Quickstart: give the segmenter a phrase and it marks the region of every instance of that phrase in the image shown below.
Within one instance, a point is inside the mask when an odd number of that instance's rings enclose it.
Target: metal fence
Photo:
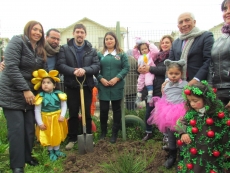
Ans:
[[[178,36],[178,32],[177,31],[167,30],[137,30],[130,28],[122,28],[121,26],[120,30],[121,36],[121,46],[129,55],[135,44],[135,37],[141,37],[153,43],[157,46],[159,45],[160,38],[164,35],[172,35],[175,40]],[[137,64],[132,64],[130,70],[125,80],[126,80],[126,84],[124,88],[124,104],[125,108],[130,109],[136,109],[135,103],[136,95],[137,89],[136,91],[137,79],[138,76],[137,71]],[[106,32],[110,30],[114,31],[116,34],[116,27],[110,27],[104,28],[104,30],[100,27],[96,27],[92,25],[93,26],[87,26],[87,40],[88,40],[92,43],[93,47],[99,50],[102,48],[103,44],[103,38]],[[65,34],[62,38],[62,44],[66,43],[68,39],[72,38],[72,32],[70,29],[69,33]],[[62,75],[61,80],[61,82],[60,87],[62,91],[65,91],[65,89],[63,81],[64,79]],[[213,33],[217,39],[220,35],[220,33],[219,31],[215,33]],[[129,59],[130,65],[133,57],[129,56]],[[98,101],[96,104],[98,110]],[[144,107],[144,102],[143,105]]]
[[[152,30],[152,31],[145,30],[139,31],[141,30],[130,30],[125,34],[121,36],[125,39],[123,45],[124,49],[127,53],[129,58],[129,63],[131,64],[129,73],[128,74],[125,79],[126,83],[124,89],[124,105],[125,109],[132,110],[136,110],[137,106],[135,105],[137,89],[137,80],[138,76],[137,69],[137,63],[131,63],[134,59],[131,55],[132,50],[135,44],[135,37],[141,37],[148,40],[153,43],[157,46],[159,45],[159,42],[162,36],[167,34],[168,35],[172,35],[175,40],[178,36],[178,34],[176,34],[170,30],[166,30],[156,31]],[[98,115],[98,111],[99,107],[98,101],[97,100],[95,114]],[[100,45],[99,41],[98,40],[93,40],[95,41],[91,43],[94,45]],[[215,35],[215,39],[216,38],[220,36],[220,32],[216,33],[212,33]],[[62,89],[64,92],[64,86],[62,82],[61,87],[62,85]],[[100,34],[101,36],[105,34],[105,31]],[[143,101],[142,105],[145,106],[145,104]],[[90,41],[90,37],[88,40]],[[96,47],[98,46],[93,46]]]

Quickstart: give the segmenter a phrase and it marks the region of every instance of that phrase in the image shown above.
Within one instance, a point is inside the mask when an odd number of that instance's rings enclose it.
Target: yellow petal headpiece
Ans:
[[[34,84],[34,89],[37,90],[40,88],[42,79],[48,77],[52,78],[55,82],[60,82],[60,79],[57,77],[56,76],[60,73],[56,70],[51,70],[48,74],[44,69],[40,69],[38,70],[33,72],[33,74],[31,74],[35,77],[30,81]]]

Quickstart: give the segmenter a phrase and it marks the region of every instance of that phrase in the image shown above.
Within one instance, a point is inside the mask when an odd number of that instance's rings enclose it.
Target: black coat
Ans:
[[[165,59],[161,60],[157,60],[154,62],[156,66],[151,66],[150,69],[150,73],[154,74],[155,76],[154,80],[153,81],[153,96],[157,96],[161,97],[162,95],[161,90],[161,86],[164,82],[165,80],[166,66],[164,65],[164,61]],[[144,100],[147,95],[147,91],[146,87],[145,87],[142,93],[142,100],[143,98]],[[168,59],[168,57],[165,58]]]
[[[30,43],[29,39],[25,36],[24,40],[21,35],[13,37],[8,44],[4,53],[5,68],[2,73],[0,80],[0,106],[4,108],[13,109],[17,109],[21,110],[32,109],[35,107],[26,103],[24,96],[23,91],[31,90],[35,94],[31,80],[33,77],[32,75],[33,71],[43,68],[46,68],[46,64],[43,60],[43,58],[38,56],[34,51]]]
[[[68,43],[68,44],[62,46],[60,49],[58,57],[57,66],[56,66],[60,73],[64,75],[64,84],[66,87],[75,88],[79,86],[79,85],[76,80],[76,78],[74,74],[75,68],[78,68],[77,59],[77,57],[73,43],[73,37]],[[95,75],[99,72],[100,68],[100,63],[97,54],[96,50],[92,47],[91,43],[86,40],[85,41],[85,45],[83,49],[84,53],[83,52],[82,63],[83,67],[82,67],[86,72],[86,84],[91,90],[95,85],[93,75]],[[78,79],[82,81],[82,78]]]
[[[214,41],[213,34],[210,32],[205,31],[202,35],[201,35],[195,38],[195,39],[188,53],[187,62],[187,69],[188,81],[192,80],[195,77],[199,79],[200,80],[207,80],[208,73],[210,61],[211,59],[211,51]],[[180,59],[182,52],[182,50],[181,52],[183,40],[177,39],[174,41],[170,50],[169,59],[175,61],[181,60]]]

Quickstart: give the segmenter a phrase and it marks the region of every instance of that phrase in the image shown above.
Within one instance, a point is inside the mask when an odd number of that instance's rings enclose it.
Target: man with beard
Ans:
[[[59,44],[60,42],[60,32],[56,29],[52,28],[47,31],[46,36],[45,48],[47,56],[47,61],[48,71],[56,69],[55,67],[56,67],[57,56],[59,52],[60,48]],[[0,64],[0,71],[2,71],[3,70],[5,66],[4,62],[3,60]]]
[[[81,104],[80,97],[80,86],[76,79],[76,77],[81,84],[85,76],[85,80],[83,85],[84,95],[86,122],[86,130],[87,134],[91,134],[91,121],[92,121],[90,113],[90,107],[92,99],[92,90],[95,85],[93,75],[96,75],[100,69],[100,65],[96,50],[92,47],[91,43],[85,40],[86,34],[86,27],[82,24],[75,24],[73,31],[73,38],[69,40],[67,44],[61,46],[60,51],[58,57],[57,65],[57,69],[60,73],[64,75],[64,84],[66,88],[67,100],[67,104],[69,109],[68,132],[68,138],[69,142],[66,146],[66,150],[72,149],[77,140],[78,131],[79,127],[79,120],[78,116],[79,108]]]
[[[59,52],[60,48],[59,44],[60,42],[60,33],[57,29],[51,28],[53,29],[49,29],[46,34],[46,39],[45,48],[47,55],[47,61],[48,71],[56,69],[55,67],[56,67],[57,56]]]

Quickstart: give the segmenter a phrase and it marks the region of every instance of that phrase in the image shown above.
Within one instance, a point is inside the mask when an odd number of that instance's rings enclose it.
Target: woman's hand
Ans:
[[[148,65],[144,65],[142,66],[138,66],[138,72],[142,74],[148,73],[150,68],[150,66]]]
[[[110,86],[109,82],[105,79],[103,78],[101,78],[100,81],[104,86]]]
[[[5,64],[3,60],[0,64],[0,72],[4,70],[5,66]]]
[[[34,103],[34,98],[35,98],[34,94],[30,91],[23,91],[25,99],[28,104],[33,105]]]
[[[47,129],[45,125],[43,124],[41,125],[39,125],[40,130],[44,131],[45,130]]]
[[[63,122],[65,118],[61,116],[59,116],[58,120],[59,122]]]
[[[188,134],[182,134],[181,137],[181,141],[185,143],[185,144],[189,144],[191,141],[191,140]]]
[[[112,86],[114,86],[120,79],[116,77],[112,78],[109,82],[109,85]]]

